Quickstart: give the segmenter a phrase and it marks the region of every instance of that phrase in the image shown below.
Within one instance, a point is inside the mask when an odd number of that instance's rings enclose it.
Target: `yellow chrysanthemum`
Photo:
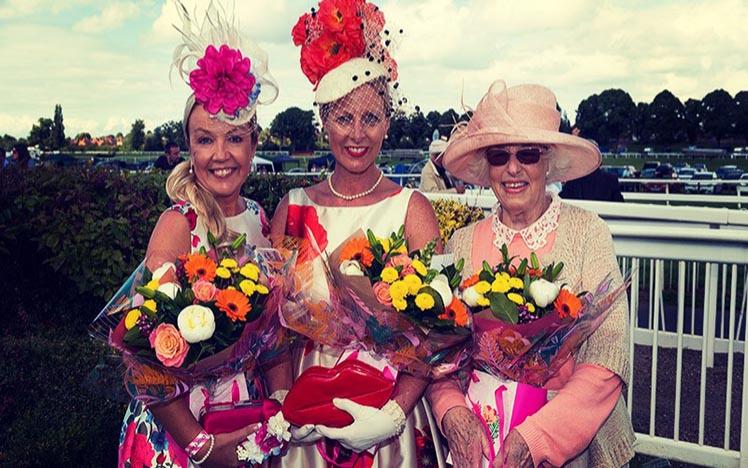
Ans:
[[[145,286],[146,288],[151,290],[153,291],[157,290],[160,285],[159,281],[154,279],[150,280]]]
[[[216,276],[223,279],[227,279],[231,278],[231,273],[227,268],[223,267],[220,267],[216,269]]]
[[[496,278],[500,278],[503,280],[508,282],[511,278],[511,277],[508,273],[504,272],[500,272],[502,273],[497,274]]]
[[[246,263],[240,270],[240,274],[246,278],[256,282],[259,277],[259,268],[255,265],[251,263]]]
[[[381,274],[381,278],[383,282],[390,284],[394,283],[398,279],[399,275],[396,269],[391,267],[387,267],[382,270]]]
[[[256,290],[259,294],[263,295],[267,295],[269,292],[269,290],[265,285],[259,284],[256,285]]]
[[[474,288],[477,293],[481,294],[485,294],[491,290],[491,284],[490,284],[486,281],[480,281],[474,285]]]
[[[143,303],[143,307],[145,307],[151,311],[153,312],[157,312],[157,304],[155,300],[147,300]]]
[[[257,290],[257,286],[253,281],[249,280],[244,280],[240,282],[239,287],[240,289],[246,296],[251,297]]]
[[[404,281],[408,288],[408,293],[411,295],[416,295],[422,286],[423,284],[421,278],[414,274],[410,274],[405,276]]]
[[[220,266],[225,268],[231,270],[238,268],[238,264],[235,259],[227,258],[225,259],[224,259],[220,262]]]
[[[125,329],[129,330],[134,327],[138,320],[141,316],[141,312],[137,309],[133,309],[126,315],[125,320]]]
[[[528,302],[526,305],[528,312],[533,313],[536,311],[535,306],[531,303]]]
[[[490,301],[488,298],[484,297],[480,297],[477,301],[477,304],[482,307],[486,307],[490,306]]]
[[[399,299],[403,300],[408,293],[409,287],[404,281],[400,280],[391,284],[389,290],[391,298],[392,296],[393,301]]]
[[[517,277],[513,277],[509,279],[509,284],[512,289],[523,289],[524,285],[524,281]]]
[[[412,265],[415,270],[419,275],[424,276],[427,274],[427,269],[425,265],[418,259],[414,259],[416,260],[413,260]]]
[[[499,276],[498,275],[491,285],[491,291],[498,293],[507,293],[510,289],[510,285],[509,281]]]
[[[507,293],[507,298],[511,301],[519,305],[520,305],[524,304],[524,299],[521,294],[513,293],[509,293],[508,295]]]
[[[429,310],[434,307],[435,303],[434,298],[429,294],[425,293],[421,293],[416,296],[415,302],[417,307],[423,311]]]
[[[393,299],[392,303],[394,308],[398,311],[402,311],[406,309],[407,307],[407,302],[403,299],[399,299],[401,298],[395,299],[393,297]]]

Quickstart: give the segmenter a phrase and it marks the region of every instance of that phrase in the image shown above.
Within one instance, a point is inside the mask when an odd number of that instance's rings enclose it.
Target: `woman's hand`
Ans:
[[[517,467],[530,467],[534,466],[532,457],[528,447],[524,439],[519,432],[515,430],[511,430],[504,441],[504,458],[503,463],[498,463],[498,457],[494,464],[494,467],[508,467],[512,468]]]
[[[291,443],[296,444],[310,444],[318,441],[324,437],[315,430],[315,425],[311,424],[307,424],[300,427],[291,426],[290,430],[291,434]]]
[[[457,468],[470,467],[481,467],[482,458],[490,459],[491,444],[480,421],[470,409],[462,406],[458,406],[447,411],[442,421],[443,432],[448,442],[453,464]]]
[[[238,459],[236,451],[238,445],[246,440],[248,436],[255,433],[260,427],[260,424],[254,424],[230,433],[214,435],[215,439],[214,445],[210,455],[207,460],[199,466],[213,468],[237,467],[243,465]],[[200,460],[206,454],[210,444],[209,441],[193,459]]]

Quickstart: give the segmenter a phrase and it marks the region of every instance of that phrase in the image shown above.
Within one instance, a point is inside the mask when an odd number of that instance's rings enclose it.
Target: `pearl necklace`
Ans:
[[[383,178],[383,172],[380,171],[379,177],[372,187],[365,191],[357,194],[351,195],[347,195],[337,192],[334,188],[332,184],[332,176],[334,173],[329,175],[327,179],[328,186],[333,195],[337,197],[347,201],[351,201],[356,199],[361,198],[370,194],[378,187]]]

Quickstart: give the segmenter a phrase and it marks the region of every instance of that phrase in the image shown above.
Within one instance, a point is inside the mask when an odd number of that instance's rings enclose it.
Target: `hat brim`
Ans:
[[[387,76],[387,71],[380,65],[363,58],[354,58],[347,61],[325,74],[319,82],[315,95],[315,102],[318,104],[325,104],[333,102],[344,97],[357,88],[380,77]]]
[[[549,160],[549,172],[547,176],[547,183],[567,181],[582,177],[594,171],[601,163],[601,155],[597,146],[588,140],[576,136],[554,131],[550,131],[533,128],[489,128],[479,130],[463,136],[458,134],[453,136],[442,158],[442,164],[452,174],[465,182],[486,187],[491,185],[489,170],[490,166],[485,157],[485,148],[496,145],[513,144],[537,144],[550,145],[554,147]]]

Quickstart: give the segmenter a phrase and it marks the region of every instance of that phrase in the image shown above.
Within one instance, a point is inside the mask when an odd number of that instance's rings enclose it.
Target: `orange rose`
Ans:
[[[149,340],[151,347],[155,350],[156,356],[166,367],[178,367],[182,365],[189,350],[189,346],[180,333],[177,328],[170,324],[161,324],[153,330],[149,336]]]
[[[389,291],[390,286],[386,283],[381,281],[374,284],[373,288],[377,299],[381,304],[388,306],[392,306],[392,298]]]
[[[217,293],[217,289],[214,284],[208,281],[200,280],[192,284],[192,290],[196,300],[203,302],[209,302],[214,300]]]

